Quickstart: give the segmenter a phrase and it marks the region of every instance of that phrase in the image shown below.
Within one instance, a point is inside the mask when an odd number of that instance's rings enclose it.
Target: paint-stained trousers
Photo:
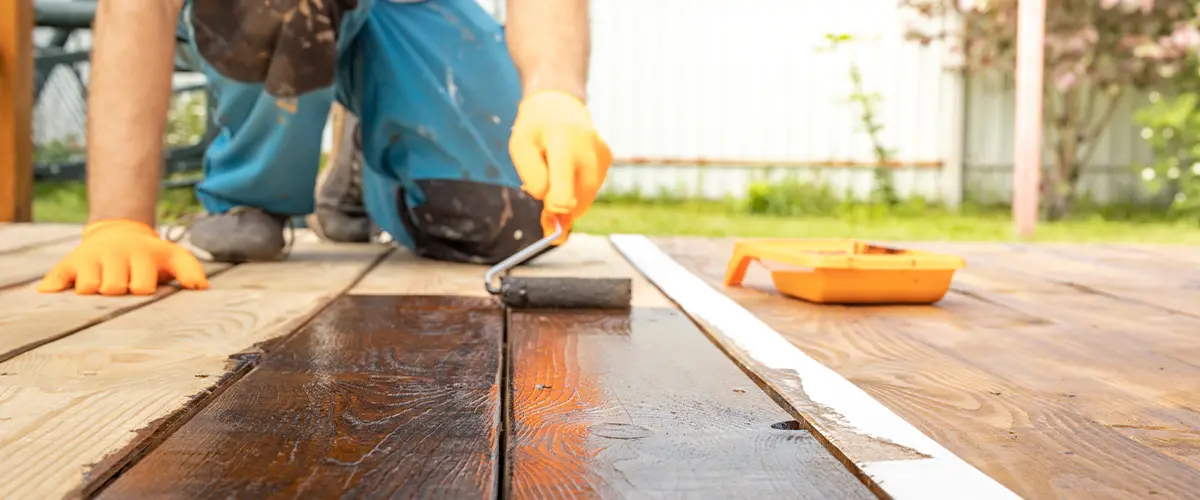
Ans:
[[[506,47],[503,28],[473,0],[359,0],[357,7],[344,13],[337,42],[336,74],[332,85],[283,100],[267,93],[261,83],[236,82],[217,71],[198,54],[188,1],[180,18],[179,34],[187,41],[186,53],[207,76],[214,100],[212,110],[220,132],[204,158],[205,179],[197,186],[197,195],[207,211],[218,214],[237,206],[254,206],[279,215],[306,215],[314,210],[314,190],[325,123],[334,99],[359,117],[364,161],[363,185],[366,210],[373,221],[397,241],[421,255],[449,261],[496,262],[539,238],[541,203],[524,193],[506,147],[521,94],[518,75]]]

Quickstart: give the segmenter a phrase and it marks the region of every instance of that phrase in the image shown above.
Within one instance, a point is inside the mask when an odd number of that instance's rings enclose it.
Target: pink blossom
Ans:
[[[1175,31],[1171,34],[1171,41],[1175,47],[1182,49],[1195,49],[1200,47],[1200,31],[1194,26],[1189,24],[1185,24],[1176,27]]]

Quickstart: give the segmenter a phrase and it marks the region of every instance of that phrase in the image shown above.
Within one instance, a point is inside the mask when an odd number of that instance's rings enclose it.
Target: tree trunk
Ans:
[[[1076,200],[1076,183],[1079,177],[1079,156],[1082,137],[1080,129],[1080,110],[1081,101],[1078,90],[1071,90],[1062,94],[1062,101],[1055,118],[1054,161],[1049,170],[1046,183],[1042,184],[1044,205],[1042,209],[1043,218],[1051,221],[1060,220],[1068,216],[1073,208]]]

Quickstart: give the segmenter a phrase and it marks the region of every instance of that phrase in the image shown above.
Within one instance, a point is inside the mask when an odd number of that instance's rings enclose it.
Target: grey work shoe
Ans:
[[[185,232],[192,246],[209,254],[215,262],[237,263],[259,261],[276,261],[285,257],[290,249],[290,242],[284,235],[285,226],[291,228],[290,217],[272,214],[260,209],[248,207],[237,207],[225,213],[202,215],[187,223]],[[182,239],[183,234],[170,239]]]
[[[318,179],[315,197],[315,211],[304,219],[309,228],[320,238],[328,241],[348,243],[369,243],[378,229],[373,226],[366,212],[363,199],[362,180],[363,157],[357,119],[347,112],[343,119],[350,123],[345,123],[349,132],[336,140],[340,140],[338,156],[330,159],[330,164]]]

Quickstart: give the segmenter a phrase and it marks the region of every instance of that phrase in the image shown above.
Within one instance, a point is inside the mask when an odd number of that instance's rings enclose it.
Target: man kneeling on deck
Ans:
[[[434,259],[478,263],[496,263],[553,231],[556,218],[566,229],[591,206],[611,162],[611,151],[595,130],[584,101],[590,48],[587,0],[508,0],[508,33],[474,0],[126,0],[99,3],[94,29],[87,146],[90,217],[80,245],[43,278],[39,291],[113,295],[153,293],[159,283],[175,279],[186,289],[204,289],[209,285],[198,261],[187,249],[159,237],[154,228],[176,36],[183,41],[183,57],[207,75],[218,134],[204,158],[205,177],[196,192],[207,213],[190,224],[190,242],[219,261],[236,262],[280,259],[286,254],[285,226],[292,216],[308,214],[317,233],[329,241],[367,242],[377,227],[418,255]],[[335,98],[361,121],[353,162],[335,162],[313,203],[323,129]]]

